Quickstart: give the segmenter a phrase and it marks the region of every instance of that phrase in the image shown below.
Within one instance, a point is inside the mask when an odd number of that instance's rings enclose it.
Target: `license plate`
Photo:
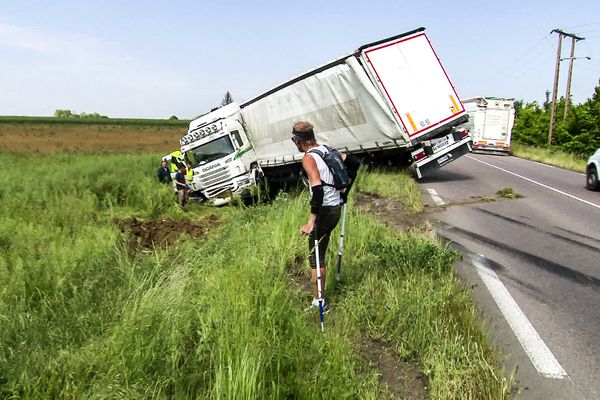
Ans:
[[[446,137],[445,137],[438,139],[433,143],[432,148],[432,149],[434,153],[444,148],[449,145],[449,139],[447,135]]]

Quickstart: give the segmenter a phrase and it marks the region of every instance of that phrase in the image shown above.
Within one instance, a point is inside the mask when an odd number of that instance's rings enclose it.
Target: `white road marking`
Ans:
[[[431,188],[427,188],[427,191],[430,195],[435,204],[439,206],[444,205],[445,203],[441,197],[438,194],[436,190]]]
[[[534,180],[502,168],[486,162],[482,161],[470,156],[465,156],[473,160],[489,166],[497,169],[520,178],[553,191],[589,205],[600,209],[600,205],[591,202],[570,194],[557,189]]]
[[[534,366],[543,377],[555,379],[562,379],[568,377],[565,371],[541,338],[535,329],[512,297],[495,272],[481,262],[476,257],[472,257],[472,262],[482,280],[522,346]]]

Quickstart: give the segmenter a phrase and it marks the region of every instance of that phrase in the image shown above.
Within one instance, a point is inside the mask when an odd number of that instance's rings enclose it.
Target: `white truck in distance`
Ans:
[[[296,180],[300,177],[302,156],[290,139],[293,122],[306,119],[314,125],[317,140],[343,151],[363,157],[406,164],[412,162],[418,177],[442,166],[471,151],[468,132],[454,129],[467,121],[466,111],[422,27],[409,32],[362,46],[354,52],[292,79],[240,105],[232,103],[192,121],[187,134],[180,139],[181,149],[195,168],[192,189],[217,204],[227,203],[233,195],[250,193],[252,188],[266,180],[272,186]]]
[[[511,134],[515,118],[514,99],[478,96],[462,100],[469,116],[469,120],[466,126],[470,133],[472,140],[473,151],[500,154],[508,154],[510,150]]]

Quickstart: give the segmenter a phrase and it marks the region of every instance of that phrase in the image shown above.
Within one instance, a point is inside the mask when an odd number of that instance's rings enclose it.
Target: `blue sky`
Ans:
[[[576,45],[576,57],[592,57],[575,61],[572,89],[573,101],[578,104],[590,97],[600,77],[600,1],[553,2],[541,1],[383,1],[379,0],[359,1],[163,1],[0,1],[0,115],[52,115],[55,109],[69,109],[75,112],[96,112],[113,117],[166,118],[174,114],[180,118],[192,118],[219,104],[227,90],[241,102],[314,67],[353,51],[361,45],[423,26],[462,99],[477,95],[513,97],[527,101],[543,101],[545,91],[552,88],[558,37],[550,31],[557,28],[586,37]],[[569,62],[562,61],[559,94],[564,96]],[[563,57],[568,57],[571,43],[563,40]]]

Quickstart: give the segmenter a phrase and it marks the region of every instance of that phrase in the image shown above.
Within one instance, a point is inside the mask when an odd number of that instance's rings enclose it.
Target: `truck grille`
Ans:
[[[205,173],[200,173],[199,180],[201,187],[206,188],[211,186],[219,182],[228,181],[231,177],[228,167],[222,167],[215,169]]]

